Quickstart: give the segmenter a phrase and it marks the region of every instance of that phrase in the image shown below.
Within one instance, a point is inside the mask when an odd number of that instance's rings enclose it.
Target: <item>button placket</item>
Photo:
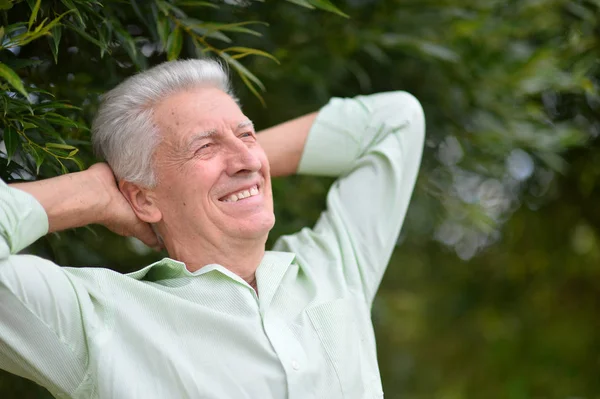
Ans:
[[[292,360],[291,365],[293,369],[297,371],[300,370],[300,365],[297,360],[293,359],[295,360]]]
[[[276,318],[267,315],[263,319],[263,324],[265,332],[274,349],[277,356],[285,372],[288,385],[289,399],[298,398],[298,389],[305,385],[302,382],[302,373],[303,366],[307,361],[307,357],[302,346],[294,334],[284,320]]]

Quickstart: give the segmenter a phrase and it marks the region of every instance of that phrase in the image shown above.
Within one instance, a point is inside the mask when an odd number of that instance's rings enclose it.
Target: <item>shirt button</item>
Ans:
[[[297,371],[298,369],[299,371],[300,367],[299,363],[295,360],[293,360],[291,364],[293,369]]]

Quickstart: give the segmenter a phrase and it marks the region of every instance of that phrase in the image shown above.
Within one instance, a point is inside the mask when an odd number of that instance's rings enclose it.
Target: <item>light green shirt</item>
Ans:
[[[101,268],[66,268],[39,257],[15,254],[48,232],[48,220],[42,206],[30,195],[0,183],[0,367],[46,387],[56,398],[102,398],[131,399],[173,398],[298,399],[379,398],[383,396],[370,313],[372,302],[400,231],[418,171],[424,139],[424,118],[418,101],[405,92],[392,92],[349,99],[333,99],[320,111],[308,137],[299,168],[300,173],[339,176],[327,195],[327,207],[313,229],[305,228],[295,234],[282,237],[264,257],[256,272],[258,294],[242,279],[219,264],[210,264],[192,273],[180,262],[167,258],[128,275]]]

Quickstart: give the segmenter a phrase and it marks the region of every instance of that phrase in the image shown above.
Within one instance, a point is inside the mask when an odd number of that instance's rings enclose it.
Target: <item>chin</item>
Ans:
[[[244,223],[240,225],[238,229],[236,229],[242,236],[249,239],[253,239],[266,238],[273,227],[275,223],[275,218],[273,214],[259,218],[254,218],[250,221],[244,221]]]

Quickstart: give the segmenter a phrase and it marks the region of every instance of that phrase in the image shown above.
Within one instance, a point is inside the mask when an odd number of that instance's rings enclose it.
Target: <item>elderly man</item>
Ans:
[[[0,187],[0,367],[46,387],[56,398],[288,398],[293,399],[378,398],[383,397],[370,314],[372,302],[400,230],[418,171],[424,138],[424,116],[417,100],[405,92],[392,92],[347,99],[333,99],[319,111],[257,133],[231,94],[226,74],[218,63],[208,59],[168,62],[128,79],[106,95],[93,126],[93,145],[109,164],[97,164],[87,170],[42,181]],[[102,223],[122,235],[133,235],[152,246],[163,246],[170,256],[127,276],[104,268],[65,268],[34,256],[15,254],[46,233],[93,223]],[[278,239],[273,251],[265,251],[266,238],[274,223],[271,177],[297,173],[338,176],[327,197],[327,208],[313,228]]]

